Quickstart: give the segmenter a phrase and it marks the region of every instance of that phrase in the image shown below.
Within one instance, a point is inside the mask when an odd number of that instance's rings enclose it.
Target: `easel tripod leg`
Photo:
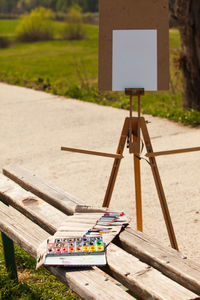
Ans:
[[[174,230],[169,211],[164,191],[160,177],[155,157],[151,157],[149,158],[153,175],[156,187],[160,202],[163,214],[171,244],[172,248],[178,250],[178,246]],[[141,118],[141,127],[146,148],[148,153],[152,153],[153,152],[153,148],[152,147],[151,142],[147,128],[146,123],[144,118]]]
[[[113,191],[117,176],[119,168],[121,161],[121,159],[115,158],[109,180],[105,196],[104,198],[103,207],[109,207]],[[126,118],[121,134],[116,154],[123,154],[124,149],[127,137],[128,128],[129,124],[128,118]]]
[[[137,226],[137,230],[142,232],[143,231],[143,227],[142,210],[142,205],[141,188],[141,177],[140,166],[140,162],[139,158],[135,155],[134,156],[134,168],[135,184],[135,188],[136,206],[136,212]]]
[[[136,151],[138,151],[138,153],[134,153],[134,168],[135,184],[135,188],[136,206],[136,212],[137,226],[137,230],[142,232],[143,230],[143,225],[142,208],[142,204],[141,185],[141,180],[140,161],[140,129],[141,131],[140,122],[140,95],[138,95],[138,116],[135,129],[133,125],[133,133],[134,131],[136,135],[133,135],[133,141],[136,148]]]

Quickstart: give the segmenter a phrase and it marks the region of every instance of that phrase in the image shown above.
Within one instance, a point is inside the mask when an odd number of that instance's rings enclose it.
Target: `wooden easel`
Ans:
[[[200,151],[200,147],[181,149],[171,150],[159,152],[153,152],[153,150],[145,119],[140,114],[140,98],[144,93],[144,89],[140,88],[129,88],[125,90],[125,94],[130,97],[130,103],[129,116],[125,119],[116,153],[114,154],[107,153],[88,150],[78,149],[66,147],[61,147],[61,150],[85,154],[101,156],[112,158],[114,158],[114,161],[109,180],[103,203],[103,207],[109,207],[114,187],[122,158],[123,158],[123,153],[126,142],[129,149],[129,153],[133,155],[134,164],[135,186],[136,210],[137,230],[143,231],[142,208],[141,186],[140,157],[140,140],[141,131],[147,152],[146,156],[149,160],[155,184],[160,202],[161,207],[168,233],[172,248],[178,250],[178,246],[171,219],[165,195],[156,161],[155,156],[174,154],[197,151]],[[135,95],[138,99],[138,116],[133,118],[132,114],[133,98]]]
[[[126,118],[123,126],[117,150],[117,154],[122,156],[126,142],[127,140],[129,149],[129,153],[133,155],[134,164],[135,186],[136,210],[137,226],[137,230],[143,231],[142,208],[141,185],[140,158],[140,130],[142,132],[144,143],[149,154],[153,153],[153,150],[149,134],[147,129],[146,122],[144,118],[140,116],[140,99],[141,95],[144,95],[144,89],[125,89],[125,94],[130,96],[130,114],[129,118]],[[168,233],[170,240],[171,245],[173,248],[178,250],[178,247],[172,223],[166,199],[159,173],[155,157],[149,157],[149,161],[153,175],[156,187],[162,210]],[[113,165],[104,200],[103,205],[105,207],[109,207],[111,198],[120,165],[121,159],[115,158]],[[132,117],[132,108],[133,96],[138,96],[138,117]]]

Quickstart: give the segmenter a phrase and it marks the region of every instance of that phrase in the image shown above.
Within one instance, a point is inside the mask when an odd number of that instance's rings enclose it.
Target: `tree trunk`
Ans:
[[[196,109],[200,111],[200,0],[176,0],[176,12],[179,30],[180,30],[182,46],[182,52],[180,60],[180,64],[183,71],[184,85],[185,90],[184,101],[184,107],[191,109]]]
[[[177,19],[175,9],[175,4],[176,0],[169,0],[169,26],[170,28],[175,27],[177,27]]]

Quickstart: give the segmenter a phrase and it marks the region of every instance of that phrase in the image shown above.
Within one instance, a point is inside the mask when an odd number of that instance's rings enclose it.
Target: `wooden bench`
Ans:
[[[122,300],[135,299],[139,297],[143,299],[200,299],[200,266],[184,257],[180,253],[173,249],[164,247],[154,240],[146,235],[128,227],[119,236],[115,241],[108,246],[107,250],[108,266],[102,270],[102,269],[95,267],[84,269],[76,269],[70,270],[65,268],[53,267],[47,267],[50,272],[63,282],[84,299],[118,299]],[[5,255],[6,264],[8,271],[11,271],[14,277],[16,274],[13,256],[13,241],[33,257],[36,258],[37,248],[50,234],[54,234],[64,218],[74,213],[76,208],[80,201],[52,184],[44,180],[27,170],[20,167],[3,169],[4,175],[0,175],[0,230],[2,233]]]

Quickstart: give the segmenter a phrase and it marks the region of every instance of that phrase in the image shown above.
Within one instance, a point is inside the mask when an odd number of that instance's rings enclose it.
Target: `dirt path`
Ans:
[[[16,164],[29,168],[41,176],[50,180],[67,191],[79,197],[88,203],[101,205],[106,188],[113,160],[109,158],[104,158],[64,152],[60,152],[60,146],[66,146],[115,153],[124,118],[128,115],[127,111],[92,104],[70,99],[66,99],[41,92],[0,83],[0,96],[1,102],[0,117],[1,123],[0,138],[1,142],[0,153],[0,167]],[[200,152],[185,154],[157,158],[157,160],[180,249],[186,255],[199,262],[200,256]],[[200,146],[200,129],[191,129],[163,119],[147,116],[145,118],[151,122],[148,127],[152,140],[154,151]],[[159,203],[149,165],[145,161],[141,161],[142,173],[143,206],[144,216],[144,232],[152,235],[167,245],[169,243]],[[131,215],[133,224],[135,227],[135,212],[133,170],[132,156],[125,151],[119,174],[113,195],[111,205],[116,208],[124,210]]]

